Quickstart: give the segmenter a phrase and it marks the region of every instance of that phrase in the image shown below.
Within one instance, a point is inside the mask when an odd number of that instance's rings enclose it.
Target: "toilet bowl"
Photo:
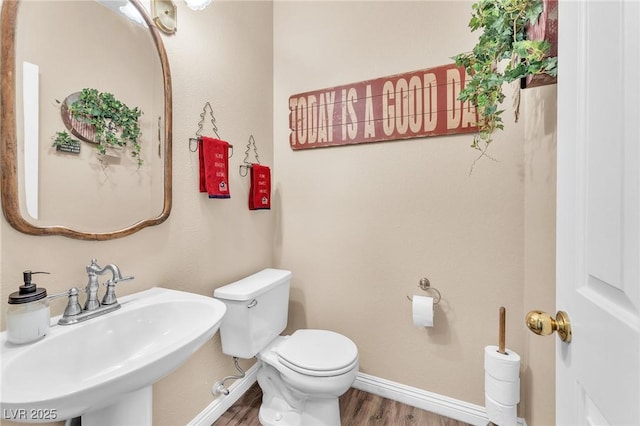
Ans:
[[[291,272],[282,270],[266,269],[235,283],[216,289],[213,295],[227,304],[228,309],[220,329],[223,352],[234,357],[249,358],[255,356],[258,360],[258,382],[264,395],[260,410],[259,418],[262,425],[311,426],[340,426],[339,403],[337,399],[351,387],[358,372],[358,353],[356,344],[345,336],[329,330],[305,329],[297,330],[289,336],[280,336],[286,325]]]
[[[340,425],[338,398],[350,388],[356,377],[358,370],[357,347],[351,340],[340,334],[325,330],[302,329],[295,332],[290,336],[279,337],[256,356],[261,364],[258,373],[258,380],[263,392],[263,402],[260,409],[260,420],[263,425]]]

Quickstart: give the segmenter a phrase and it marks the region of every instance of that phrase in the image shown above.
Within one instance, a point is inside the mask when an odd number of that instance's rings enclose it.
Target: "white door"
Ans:
[[[557,243],[557,309],[567,312],[572,324],[573,334],[571,344],[557,341],[556,360],[557,379],[556,404],[557,425],[640,425],[640,124],[640,0],[581,1],[559,0],[558,157]]]

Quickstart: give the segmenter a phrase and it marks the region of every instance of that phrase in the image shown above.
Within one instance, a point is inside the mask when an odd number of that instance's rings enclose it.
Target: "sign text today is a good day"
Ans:
[[[468,78],[463,68],[452,64],[408,73],[293,95],[289,99],[290,146],[293,150],[321,147],[393,140],[462,133],[476,132],[477,115],[475,107],[457,99]]]

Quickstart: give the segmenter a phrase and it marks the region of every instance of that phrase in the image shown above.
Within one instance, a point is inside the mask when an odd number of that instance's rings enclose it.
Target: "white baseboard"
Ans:
[[[489,421],[484,407],[405,385],[362,373],[359,373],[353,385],[353,387],[373,394],[447,417],[474,425],[479,426],[486,426]],[[524,419],[518,417],[518,426],[527,426]]]
[[[195,418],[189,422],[187,426],[210,426],[241,397],[257,380],[258,363],[256,363],[245,372],[245,377],[237,380],[230,386],[228,395],[220,395],[215,399],[199,414]]]
[[[455,399],[362,373],[358,373],[353,387],[376,395],[457,420],[478,426],[486,426],[489,421],[484,407]],[[244,394],[257,380],[258,362],[246,371],[245,377],[236,381],[229,389],[229,395],[220,395],[189,423],[188,426],[210,426]],[[518,418],[518,426],[527,426],[525,419]]]

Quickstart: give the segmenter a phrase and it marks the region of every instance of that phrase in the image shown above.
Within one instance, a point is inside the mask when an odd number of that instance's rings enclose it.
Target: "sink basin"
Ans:
[[[216,299],[191,293],[155,287],[120,299],[120,310],[75,325],[63,326],[57,325],[57,318],[53,318],[49,333],[39,341],[24,345],[14,345],[6,341],[6,332],[2,332],[1,345],[2,361],[0,403],[4,419],[33,423],[72,418],[116,404],[127,394],[148,387],[180,366],[218,330],[226,309],[225,304]]]

